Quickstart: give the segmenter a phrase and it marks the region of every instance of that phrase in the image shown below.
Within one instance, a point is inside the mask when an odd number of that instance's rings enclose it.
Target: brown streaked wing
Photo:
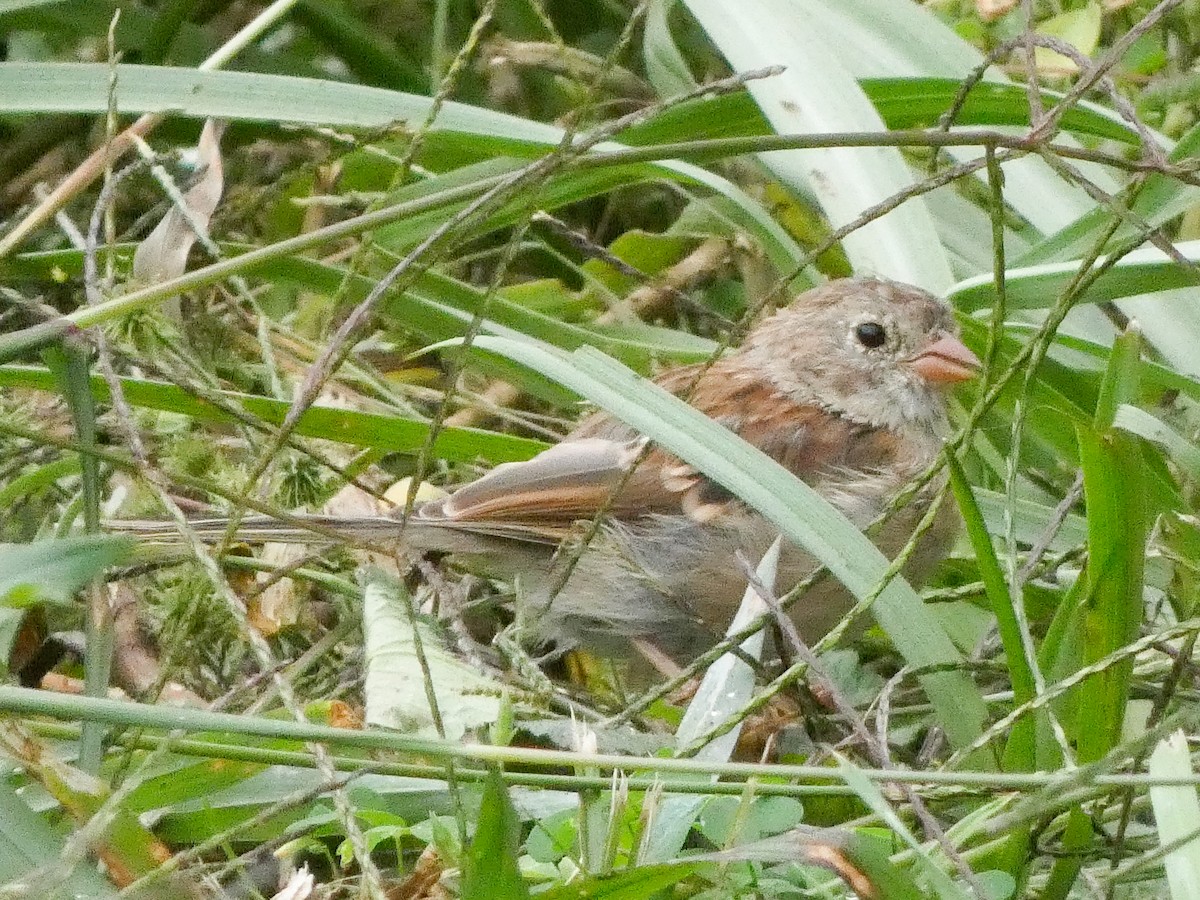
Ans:
[[[714,365],[697,384],[689,403],[748,441],[803,480],[810,483],[818,473],[846,463],[864,434],[878,430],[848,421],[814,405],[797,403],[765,379],[748,376],[735,357],[725,357]],[[677,389],[686,389],[686,382]]]
[[[443,500],[424,505],[418,512],[419,517],[460,522],[528,523],[548,526],[589,518],[606,506],[617,518],[655,512],[685,514],[700,521],[714,520],[734,498],[693,467],[657,447],[650,452],[611,503],[610,498],[645,444],[630,427],[602,412],[585,419],[566,441],[525,462],[504,464]],[[696,384],[690,403],[753,444],[807,482],[823,470],[849,463],[865,431],[874,431],[839,418],[818,407],[796,404],[765,381],[745,377],[728,357],[717,362]],[[698,368],[693,366],[666,372],[657,381],[673,393],[683,393],[693,384]]]
[[[503,464],[479,479],[462,487],[445,499],[422,506],[418,514],[423,518],[444,518],[454,521],[531,522],[536,523],[567,522],[590,517],[604,506],[644,446],[643,439],[611,440],[600,437],[565,441],[524,462]],[[640,502],[651,503],[653,498],[642,496]]]

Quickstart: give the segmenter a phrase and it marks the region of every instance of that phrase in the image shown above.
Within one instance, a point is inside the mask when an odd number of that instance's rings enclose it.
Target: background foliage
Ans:
[[[1195,897],[1200,889],[1200,811],[1195,792],[1200,356],[1200,222],[1196,173],[1199,7],[1188,0],[870,0],[431,0],[0,1],[0,503],[0,716],[0,879],[6,896],[270,896],[290,878],[290,896],[489,897]],[[609,409],[727,484],[807,545],[859,597],[866,635],[753,667],[766,617],[750,591],[730,640],[672,680],[646,689],[598,659],[539,665],[505,603],[510,586],[408,566],[385,548],[204,546],[183,516],[321,509],[360,514],[382,494],[403,505],[420,482],[452,485],[496,463],[527,458],[571,428],[581,398]],[[948,468],[966,528],[958,548],[919,597],[846,522],[817,507],[793,478],[762,467],[740,441],[632,377],[713,355],[767,307],[822,279],[866,271],[916,283],[953,302],[985,376],[955,396]],[[167,553],[102,533],[102,518],[173,517],[182,549]],[[805,713],[764,749],[782,711]]]

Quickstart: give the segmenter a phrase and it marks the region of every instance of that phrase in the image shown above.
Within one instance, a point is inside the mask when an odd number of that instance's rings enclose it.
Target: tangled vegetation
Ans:
[[[1200,409],[1200,5],[1190,0],[275,0],[0,0],[0,695],[0,895],[5,897],[774,898],[1192,898],[1200,896],[1200,803],[1197,798]],[[629,424],[766,514],[785,536],[811,549],[860,603],[813,648],[788,639],[754,581],[725,642],[668,675],[539,642],[515,599],[522,583],[318,528],[307,543],[244,542],[234,529],[197,533],[198,517],[376,517],[551,446],[581,418],[581,400]],[[966,524],[954,550],[920,591],[794,477],[639,377],[715,358],[767,312],[813,284],[859,273],[913,283],[949,301],[983,372],[950,400],[954,433],[935,469]],[[169,521],[153,541],[114,532],[118,519]]]

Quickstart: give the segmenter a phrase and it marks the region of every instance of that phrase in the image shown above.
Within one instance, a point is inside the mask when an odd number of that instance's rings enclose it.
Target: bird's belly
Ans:
[[[541,607],[540,626],[548,635],[607,654],[617,654],[628,647],[628,637],[647,639],[683,663],[705,651],[723,635],[737,610],[748,584],[746,564],[756,566],[779,532],[758,514],[746,513],[722,526],[700,524],[684,516],[656,516],[606,530],[583,554],[559,595],[551,600],[540,590],[532,601]],[[805,642],[815,642],[840,620],[854,603],[854,595],[830,575],[799,597],[788,612]],[[905,569],[905,576],[919,583],[945,554],[957,527],[957,512],[951,503],[945,505]],[[780,597],[816,569],[815,558],[795,544],[784,543],[774,588]],[[886,524],[874,541],[890,559],[902,548],[926,508],[914,503]]]

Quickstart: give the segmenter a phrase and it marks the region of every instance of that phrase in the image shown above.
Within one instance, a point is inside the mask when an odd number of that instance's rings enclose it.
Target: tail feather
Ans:
[[[254,544],[271,542],[316,544],[353,543],[358,542],[386,544],[401,540],[417,549],[425,549],[415,532],[427,530],[410,521],[406,528],[400,520],[384,517],[349,517],[297,514],[285,521],[268,516],[249,516],[239,520],[234,536],[234,541]],[[179,545],[185,543],[184,534],[173,520],[111,520],[104,525],[108,531],[133,535],[150,544]],[[202,542],[213,543],[222,540],[229,530],[230,518],[189,519],[188,527]]]
[[[557,544],[565,535],[565,529],[547,528],[518,524],[461,522],[446,518],[411,517],[408,522],[385,516],[352,517],[298,514],[285,521],[266,516],[253,516],[240,519],[235,534],[235,541],[249,543],[279,542],[284,543],[328,544],[347,542],[386,545],[401,542],[411,550],[438,550],[450,552],[471,552],[479,550],[481,541],[496,539],[548,545]],[[133,535],[149,544],[179,546],[186,542],[176,522],[161,520],[111,520],[104,525],[108,531]],[[188,526],[199,539],[209,543],[220,541],[228,532],[230,520],[226,518],[189,519]]]

